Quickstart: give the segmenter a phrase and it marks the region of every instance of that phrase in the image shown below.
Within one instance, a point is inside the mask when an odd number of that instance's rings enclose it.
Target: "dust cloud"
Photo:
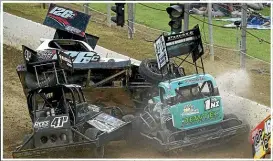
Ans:
[[[236,69],[229,71],[222,74],[216,77],[216,81],[219,88],[220,93],[224,92],[225,93],[236,95],[240,95],[242,93],[246,93],[251,92],[250,90],[251,80],[246,70],[240,69]]]
[[[242,69],[235,69],[226,72],[216,77],[217,84],[219,88],[220,94],[222,98],[225,113],[231,113],[236,115],[240,119],[241,119],[250,126],[250,129],[254,128],[263,118],[267,117],[270,113],[270,108],[266,106],[252,100],[242,97],[248,93],[255,92],[252,88],[251,82],[252,83],[251,77],[247,71]]]

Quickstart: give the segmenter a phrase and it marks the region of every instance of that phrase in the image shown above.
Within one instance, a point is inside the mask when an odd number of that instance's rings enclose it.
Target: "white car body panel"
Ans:
[[[109,60],[112,61],[114,60],[116,62],[120,62],[130,60],[128,59],[112,58],[102,55],[94,51],[86,42],[78,40],[76,40],[68,39],[71,41],[76,41],[81,43],[89,50],[90,54],[91,52],[100,55],[100,61],[98,62],[108,62]],[[43,51],[53,49],[57,49],[59,48],[55,48],[49,47],[49,43],[54,39],[47,39],[41,38],[40,40],[41,44],[40,45],[36,50],[37,51]],[[75,63],[84,63],[84,62],[72,62]],[[53,57],[53,59],[56,59],[56,57]],[[137,65],[139,64],[131,63]],[[59,39],[55,39],[53,40],[57,40]],[[63,40],[65,39],[61,39],[59,40]],[[69,52],[73,52],[73,51],[69,51]],[[75,51],[75,52],[79,52],[77,51]],[[85,64],[86,63],[88,62],[85,62]],[[85,50],[84,52],[86,52]]]

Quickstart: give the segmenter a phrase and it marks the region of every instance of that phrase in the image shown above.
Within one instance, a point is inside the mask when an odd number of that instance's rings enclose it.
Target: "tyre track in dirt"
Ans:
[[[3,85],[4,89],[4,100],[3,106],[4,110],[3,114],[4,120],[4,157],[11,157],[11,151],[14,150],[15,146],[22,141],[23,136],[31,131],[31,126],[27,111],[25,97],[15,69],[18,64],[22,62],[22,54],[18,51],[8,46],[5,46],[4,51],[4,80]],[[184,158],[251,158],[251,147],[247,140],[249,134],[246,134],[227,144],[220,146],[202,150],[197,152],[195,151],[189,151],[174,153],[170,156],[165,156],[153,150],[149,145],[142,146],[129,146],[122,142],[114,142],[109,144],[106,148],[106,158],[161,158],[165,157]],[[252,125],[261,120],[269,113],[269,109],[265,106],[258,104],[258,103],[235,96],[236,92],[228,91],[230,87],[225,87],[225,85],[230,83],[226,80],[226,76],[230,80],[229,72],[226,74],[217,75],[216,79],[220,81],[219,85],[221,94],[223,94],[223,99],[226,111],[237,113],[241,115],[254,118],[251,123]],[[219,64],[221,62],[214,62],[214,64],[207,63],[205,64],[207,71],[211,71],[216,65],[221,70],[231,71],[232,68],[227,65]],[[248,92],[253,92],[252,87],[258,85],[250,78],[250,82],[249,86],[244,88],[249,88]],[[74,153],[71,152],[72,157],[85,157],[87,155]],[[262,79],[263,84],[266,84],[268,80]],[[225,91],[221,93],[221,86]],[[263,108],[263,113],[258,111]],[[68,157],[65,153],[62,157]],[[234,83],[244,83],[239,81]],[[258,109],[253,108],[249,109],[254,106]],[[6,32],[4,36],[8,36]],[[23,44],[15,44],[19,46]]]
[[[20,61],[20,56],[17,55],[22,54],[10,47],[5,47],[4,54],[4,122],[4,157],[11,157],[11,152],[22,140],[24,135],[31,132],[31,125],[30,120],[28,116],[25,96],[24,96],[19,79],[15,70],[16,66]],[[151,149],[150,145],[140,146],[130,146],[123,142],[118,142],[110,143],[106,148],[106,158],[163,158],[167,157],[176,158],[226,158],[224,157],[233,158],[233,157],[240,158],[247,158],[251,156],[251,149],[249,144],[247,140],[248,135],[246,135],[239,138],[235,141],[233,141],[221,147],[214,147],[209,150],[202,150],[197,152],[191,151],[173,153],[172,155],[166,156]],[[87,157],[86,152],[76,153],[71,152],[69,155],[63,154],[64,157]],[[60,153],[57,156],[59,157]]]

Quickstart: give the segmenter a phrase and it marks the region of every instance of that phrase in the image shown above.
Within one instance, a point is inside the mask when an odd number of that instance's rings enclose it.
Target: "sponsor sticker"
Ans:
[[[192,105],[191,104],[184,106],[184,107],[183,111],[182,116],[189,115],[198,114],[199,113],[199,109],[196,108]]]

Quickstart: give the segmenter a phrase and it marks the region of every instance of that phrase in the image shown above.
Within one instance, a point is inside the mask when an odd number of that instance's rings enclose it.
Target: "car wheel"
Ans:
[[[147,81],[151,83],[158,83],[162,81],[166,80],[167,74],[168,76],[168,72],[167,70],[163,70],[162,72],[158,69],[157,60],[155,59],[144,59],[141,63],[139,67],[139,72],[142,77]]]
[[[94,128],[90,128],[85,131],[85,136],[86,136],[92,140],[96,140],[100,132],[98,129]],[[104,156],[104,146],[99,146],[101,147],[96,147],[93,151],[95,157],[98,158],[103,158]]]

